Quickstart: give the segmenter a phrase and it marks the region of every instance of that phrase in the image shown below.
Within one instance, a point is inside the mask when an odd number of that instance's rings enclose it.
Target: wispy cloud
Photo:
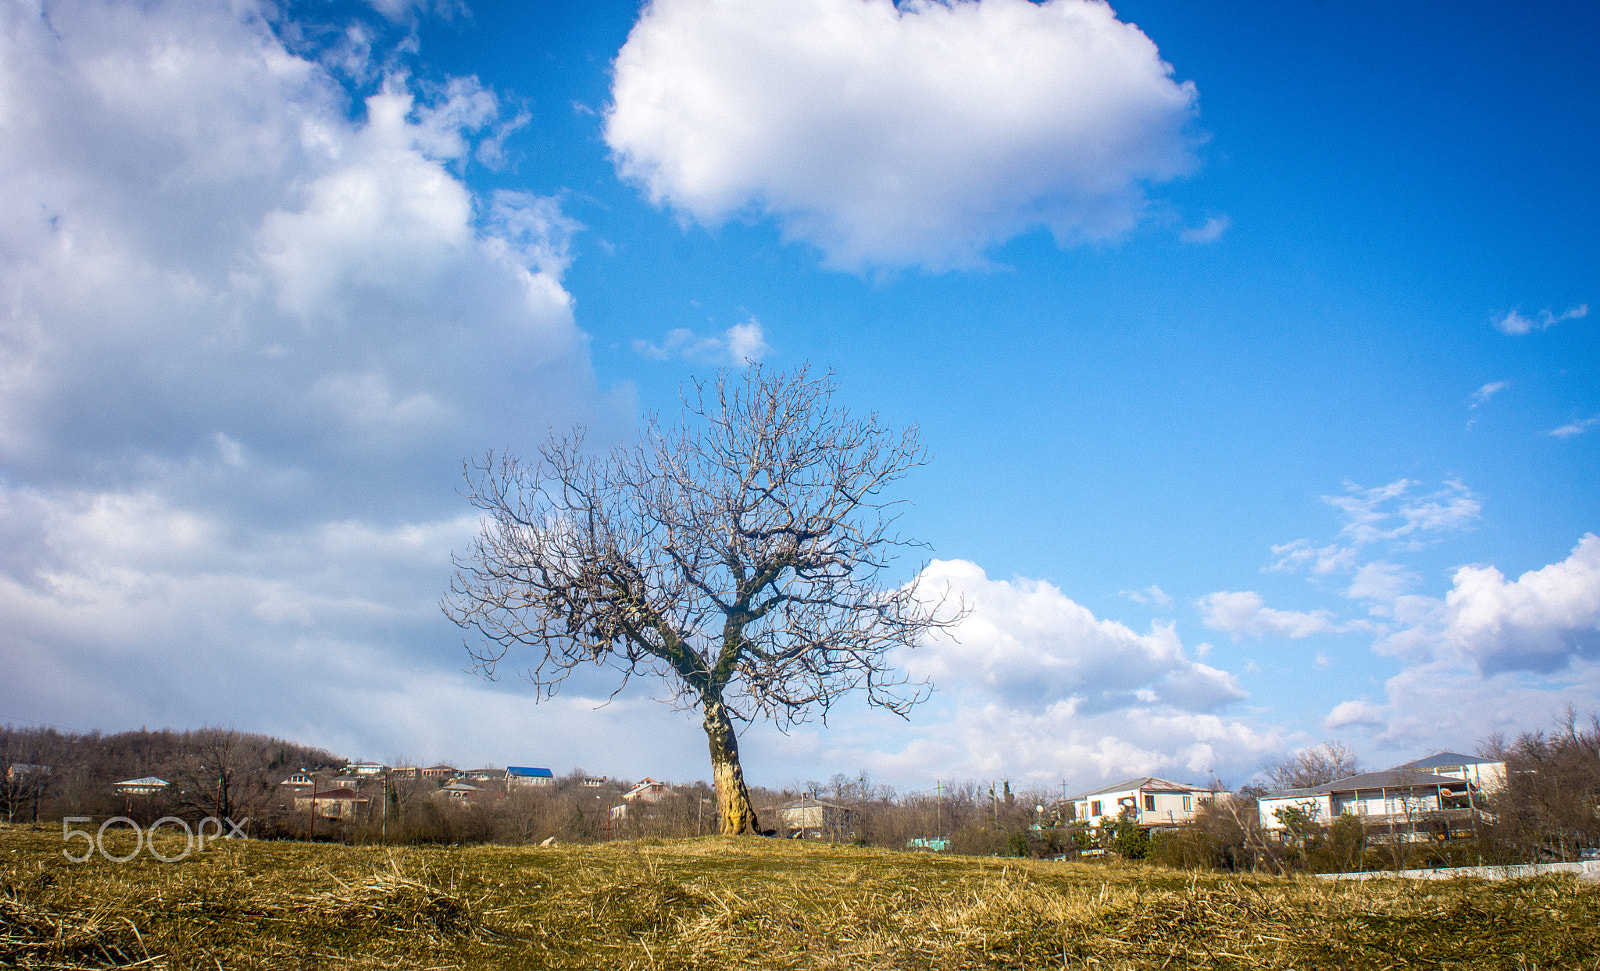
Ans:
[[[1551,430],[1545,434],[1559,438],[1566,438],[1585,433],[1589,429],[1600,423],[1600,416],[1596,416],[1573,422]]]
[[[1182,242],[1192,244],[1208,244],[1216,241],[1222,237],[1232,225],[1231,218],[1225,215],[1208,219],[1203,225],[1187,229],[1179,235]]]
[[[676,328],[670,331],[660,345],[641,339],[632,342],[633,351],[657,360],[680,358],[688,361],[731,365],[737,367],[760,361],[771,350],[759,321],[752,317],[744,323],[733,325],[720,334],[701,336],[686,328]]]
[[[1476,408],[1488,402],[1493,396],[1510,387],[1511,382],[1507,380],[1485,383],[1470,396],[1469,401],[1471,407]]]
[[[1140,604],[1147,605],[1155,605],[1164,607],[1171,606],[1173,602],[1173,598],[1162,590],[1159,586],[1154,584],[1141,590],[1128,590],[1120,591],[1119,595]]]
[[[1519,307],[1492,321],[1495,328],[1505,334],[1515,336],[1524,335],[1536,330],[1543,331],[1561,322],[1586,317],[1589,309],[1587,303],[1572,308],[1558,315],[1547,308],[1532,318],[1522,315]]]
[[[1473,527],[1481,513],[1481,502],[1464,483],[1454,480],[1447,481],[1442,489],[1417,495],[1418,481],[1402,479],[1377,487],[1365,488],[1347,482],[1345,495],[1322,496],[1322,501],[1342,512],[1346,522],[1339,532],[1340,541],[1320,546],[1305,538],[1270,548],[1276,558],[1267,571],[1290,572],[1306,567],[1313,576],[1322,577],[1358,571],[1364,548],[1380,543],[1399,549],[1419,549],[1442,539],[1444,535]]]
[[[1415,480],[1401,479],[1380,487],[1368,488],[1347,484],[1347,494],[1340,496],[1324,496],[1323,501],[1344,512],[1347,522],[1339,534],[1358,547],[1386,540],[1414,548],[1435,540],[1442,534],[1470,528],[1481,515],[1481,501],[1459,480],[1447,480],[1443,489],[1422,495],[1414,495]]]

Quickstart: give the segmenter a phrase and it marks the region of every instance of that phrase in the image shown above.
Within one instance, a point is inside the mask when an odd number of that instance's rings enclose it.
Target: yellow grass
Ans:
[[[582,847],[363,848],[283,842],[219,842],[179,863],[163,864],[143,853],[130,863],[65,861],[60,832],[0,827],[0,964],[28,968],[138,967],[184,969],[311,968],[840,968],[924,969],[1010,968],[1177,969],[1600,968],[1600,887],[1558,878],[1498,884],[1377,881],[1354,884],[1249,876],[1196,875],[1122,864],[1072,864],[923,855],[723,837]],[[107,848],[126,854],[132,835]],[[180,838],[162,850],[176,856]]]

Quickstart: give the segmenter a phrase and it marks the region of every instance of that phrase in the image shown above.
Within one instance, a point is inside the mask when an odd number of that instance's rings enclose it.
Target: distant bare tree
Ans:
[[[177,803],[188,811],[222,820],[233,819],[258,808],[264,803],[266,762],[257,740],[230,729],[208,728],[183,735],[183,743],[188,752],[174,767],[172,783]]]
[[[1310,788],[1360,773],[1360,763],[1355,753],[1342,743],[1334,741],[1301,751],[1289,758],[1267,767],[1265,774],[1267,780],[1274,789]]]
[[[528,648],[534,661],[526,674],[542,700],[555,692],[570,672],[584,664],[607,666],[621,675],[615,691],[640,674],[665,681],[674,703],[702,711],[723,833],[745,833],[758,829],[738,755],[735,723],[764,717],[784,729],[828,708],[846,692],[864,688],[868,701],[903,715],[926,694],[887,667],[887,654],[957,620],[960,614],[920,597],[913,585],[887,585],[880,579],[898,548],[915,544],[891,532],[899,510],[882,492],[926,459],[914,427],[898,432],[834,406],[832,375],[813,379],[804,368],[788,376],[753,366],[740,377],[724,374],[686,396],[684,421],[670,427],[648,418],[641,443],[600,456],[584,452],[582,432],[551,438],[531,465],[503,456],[469,468],[469,499],[487,514],[481,534],[462,558],[444,610],[457,624],[483,635],[483,644],[467,646],[481,672],[491,677],[513,649]]]

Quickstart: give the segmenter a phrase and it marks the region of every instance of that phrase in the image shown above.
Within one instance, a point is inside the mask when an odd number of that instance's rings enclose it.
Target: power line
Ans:
[[[17,718],[6,714],[0,714],[0,718],[9,726],[13,723],[20,723],[24,725],[49,728],[81,735],[91,733],[85,730],[58,725],[30,719]]]

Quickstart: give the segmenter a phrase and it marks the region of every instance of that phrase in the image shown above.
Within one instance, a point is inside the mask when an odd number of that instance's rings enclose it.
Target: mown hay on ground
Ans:
[[[613,968],[998,969],[1002,968],[1197,969],[1579,968],[1600,971],[1600,888],[1561,878],[1502,883],[1333,883],[1261,876],[1200,875],[1111,862],[1089,865],[909,854],[761,840],[721,838],[591,847],[364,848],[302,843],[218,842],[178,863],[164,864],[142,855],[128,863],[65,861],[59,832],[0,826],[0,965],[35,968],[441,968]]]

